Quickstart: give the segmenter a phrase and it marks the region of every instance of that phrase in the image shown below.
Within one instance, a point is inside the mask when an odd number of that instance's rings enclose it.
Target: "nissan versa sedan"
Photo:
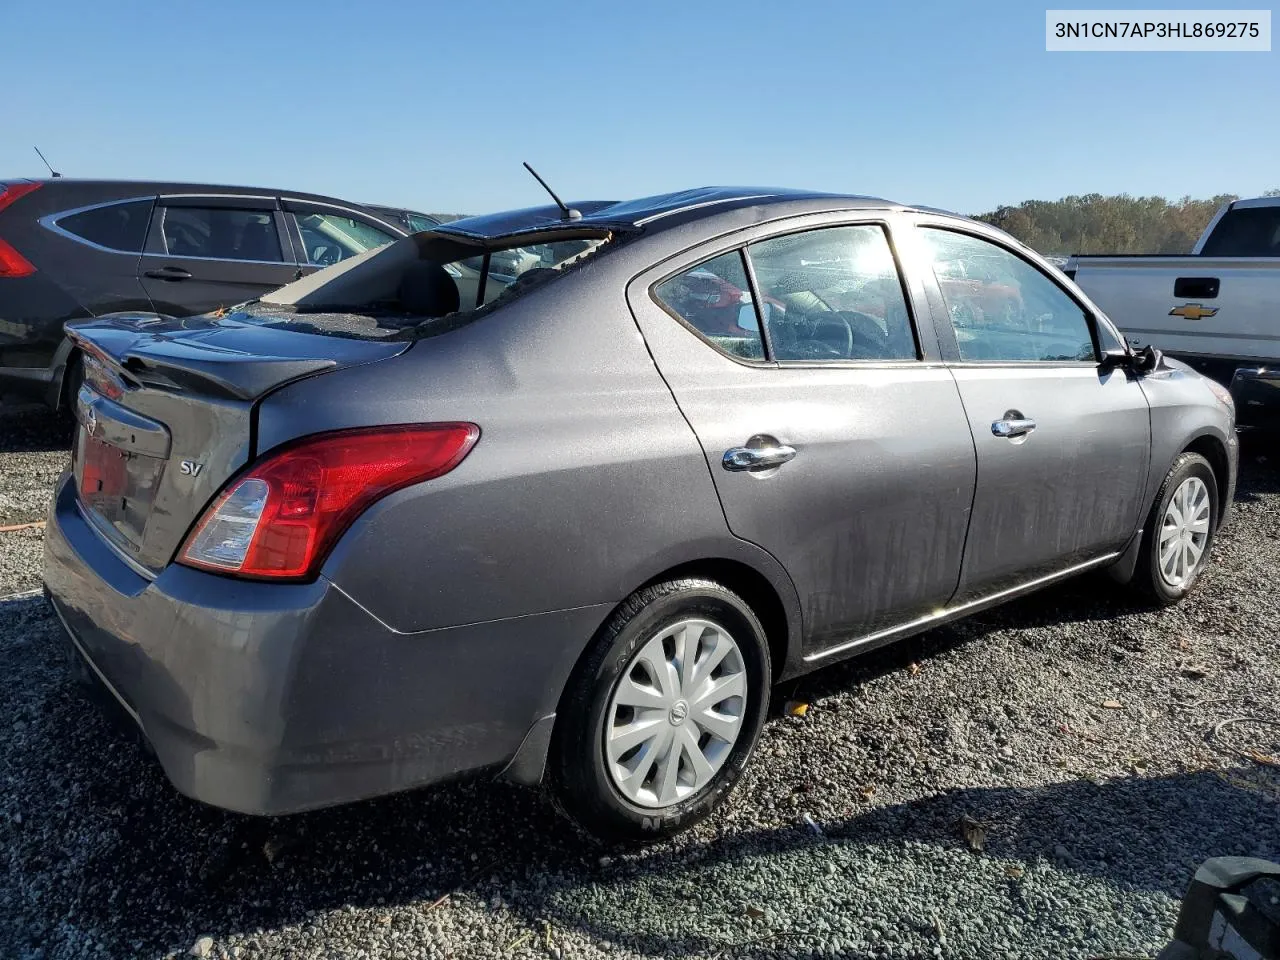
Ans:
[[[112,693],[142,729],[175,786],[190,797],[239,812],[278,814],[366,798],[480,771],[529,785],[546,781],[558,805],[588,833],[612,842],[661,838],[688,826],[721,804],[753,756],[773,684],[1086,571],[1104,570],[1158,604],[1176,603],[1195,585],[1231,503],[1238,461],[1232,401],[1224,389],[1153,351],[1131,352],[1109,322],[1065,276],[1004,233],[965,218],[870,198],[763,189],[706,188],[645,199],[520,210],[447,223],[346,261],[224,315],[171,321],[143,315],[86,321],[69,329],[85,365],[72,467],[56,488],[46,539],[46,587],[85,674]],[[490,265],[518,248],[520,276],[491,275]]]

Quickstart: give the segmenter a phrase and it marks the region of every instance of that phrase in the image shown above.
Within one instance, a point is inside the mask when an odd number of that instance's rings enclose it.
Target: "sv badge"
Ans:
[[[181,460],[180,467],[181,474],[185,476],[198,477],[203,468],[204,464],[190,460]]]

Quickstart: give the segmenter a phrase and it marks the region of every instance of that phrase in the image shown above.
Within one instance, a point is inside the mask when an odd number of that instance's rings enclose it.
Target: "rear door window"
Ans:
[[[239,209],[226,207],[171,206],[162,210],[161,231],[164,248],[162,252],[174,257],[189,257],[264,262],[282,262],[284,258],[274,213],[268,210]]]
[[[105,205],[59,217],[55,221],[58,227],[80,239],[108,250],[129,253],[141,253],[145,241],[154,201],[148,199]]]
[[[751,243],[747,249],[759,289],[772,358],[781,361],[862,360],[916,360],[919,355],[902,283],[884,228],[874,224],[822,228]]]

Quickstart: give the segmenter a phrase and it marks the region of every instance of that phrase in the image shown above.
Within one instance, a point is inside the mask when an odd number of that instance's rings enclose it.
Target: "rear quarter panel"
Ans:
[[[636,258],[621,249],[456,331],[420,341],[401,358],[301,381],[266,399],[259,413],[259,451],[299,435],[357,425],[458,420],[479,423],[482,437],[465,461],[448,475],[396,493],[372,507],[346,534],[324,567],[324,575],[394,630],[410,632],[618,601],[671,566],[706,558],[738,559],[766,575],[782,598],[798,634],[798,603],[787,575],[767,553],[730,535],[699,444],[658,373],[628,310],[623,292]],[[572,639],[579,653],[588,637]]]

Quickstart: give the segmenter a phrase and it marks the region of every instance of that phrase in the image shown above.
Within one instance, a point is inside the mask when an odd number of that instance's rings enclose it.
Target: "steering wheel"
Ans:
[[[860,327],[875,331],[874,335],[868,332],[856,339],[859,352],[858,359],[895,359],[895,353],[886,333],[882,330],[880,321],[870,315],[857,311],[843,311],[840,315],[850,328],[852,337],[853,324],[849,322],[852,318]],[[853,356],[852,345],[848,355]]]
[[[824,315],[814,322],[814,328],[813,339],[816,345],[830,350],[832,356],[848,359],[853,353],[854,333],[849,321],[838,313],[833,312],[829,315]],[[843,350],[840,349],[840,342],[829,343],[820,337],[819,332],[825,327],[834,329],[837,336],[843,343]]]
[[[335,245],[329,244],[314,247],[311,258],[311,262],[317,265],[327,266],[338,263],[342,258],[342,254],[340,248]]]

